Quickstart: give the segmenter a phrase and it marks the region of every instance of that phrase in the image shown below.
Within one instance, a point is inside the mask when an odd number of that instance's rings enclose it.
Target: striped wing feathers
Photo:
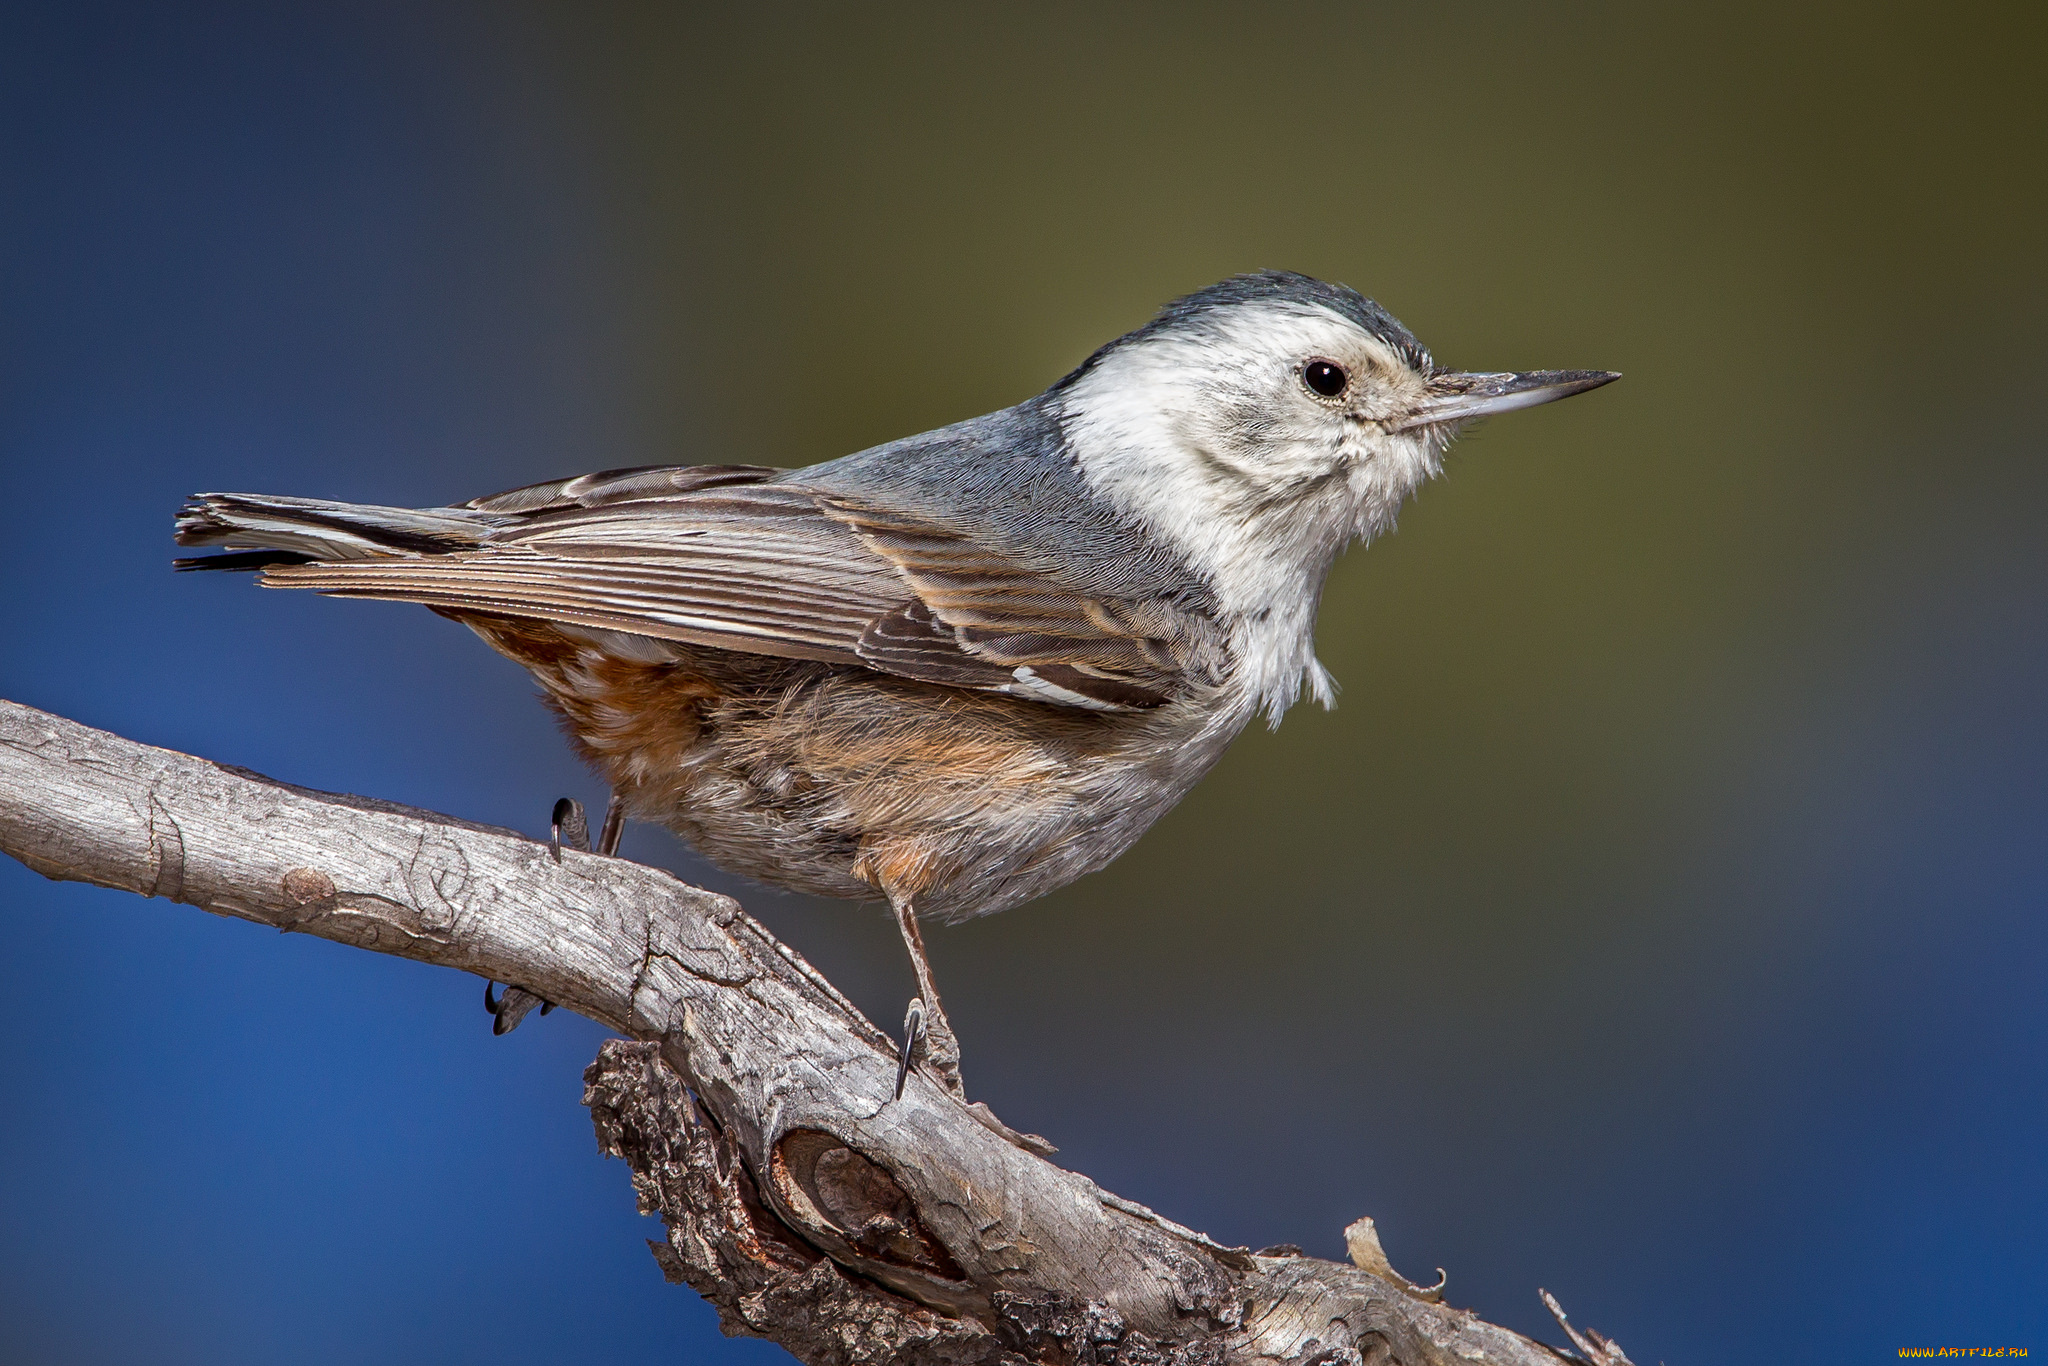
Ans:
[[[808,500],[779,489],[749,488],[727,496],[698,494],[627,498],[593,508],[561,499],[512,517],[472,551],[361,562],[283,566],[267,571],[265,583],[347,596],[410,601],[444,607],[569,621],[687,642],[790,657],[859,664],[855,643],[869,621],[897,607],[909,596],[902,581],[844,530],[820,516]]]
[[[927,633],[946,633],[977,661],[1009,667],[1027,694],[1068,704],[1121,709],[1154,707],[1180,692],[1190,680],[1210,674],[1219,644],[1209,620],[1162,602],[1135,602],[1081,594],[1001,553],[893,509],[879,509],[836,497],[821,499],[828,514],[854,528],[868,548],[894,565],[917,594],[919,606],[891,624],[893,635],[907,635],[915,618]]]
[[[1123,711],[1157,706],[1212,669],[1215,646],[1208,620],[1165,605],[1090,598],[1006,556],[916,517],[761,480],[779,472],[750,467],[660,467],[608,472],[514,490],[427,515],[463,519],[471,548],[332,562],[270,566],[263,582],[350,597],[408,601],[457,610],[542,618],[754,653],[861,665],[920,681],[1008,693],[1071,707]]]
[[[758,484],[785,472],[762,466],[640,466],[603,471],[516,488],[470,501],[460,506],[489,514],[524,515],[561,509],[597,507],[613,503],[673,496],[722,487]]]

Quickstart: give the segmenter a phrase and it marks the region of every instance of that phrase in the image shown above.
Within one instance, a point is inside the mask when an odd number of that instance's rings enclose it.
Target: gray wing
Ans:
[[[478,533],[460,550],[268,567],[264,582],[345,596],[416,602],[456,610],[543,618],[759,654],[860,665],[902,677],[1091,709],[1126,710],[1152,707],[1213,676],[1219,652],[1211,622],[1166,604],[1089,597],[915,516],[769,479],[783,472],[749,467],[676,467],[615,471],[515,490],[462,505]]]

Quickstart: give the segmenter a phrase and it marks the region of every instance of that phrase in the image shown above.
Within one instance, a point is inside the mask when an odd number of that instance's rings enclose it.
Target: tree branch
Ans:
[[[103,733],[21,705],[0,701],[0,848],[48,878],[96,883],[515,983],[639,1041],[608,1043],[585,1077],[601,1148],[628,1161],[642,1210],[663,1217],[668,1239],[651,1245],[668,1278],[687,1282],[717,1306],[727,1331],[770,1337],[813,1366],[843,1363],[1409,1363],[1531,1366],[1575,1359],[1432,1300],[1388,1269],[1374,1238],[1361,1266],[1224,1248],[1043,1159],[1043,1146],[917,1076],[894,1102],[893,1043],[812,968],[726,898],[687,885],[656,868],[548,847],[512,832],[362,798],[320,793]],[[1618,1366],[1620,1349],[1590,1335]]]

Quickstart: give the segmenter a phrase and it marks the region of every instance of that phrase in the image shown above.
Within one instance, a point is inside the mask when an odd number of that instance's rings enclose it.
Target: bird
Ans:
[[[1474,420],[1575,395],[1620,378],[1610,370],[1471,372],[1445,368],[1389,311],[1351,288],[1291,271],[1236,275],[1168,303],[1146,324],[1102,346],[1043,392],[1008,408],[803,468],[667,464],[603,470],[424,510],[235,492],[194,495],[176,521],[176,542],[224,552],[174,561],[180,569],[259,570],[262,586],[428,605],[529,670],[574,746],[613,792],[596,852],[613,855],[625,817],[667,826],[719,868],[786,890],[889,904],[916,975],[897,1068],[898,1097],[912,1068],[965,1101],[959,1046],[933,981],[919,920],[958,921],[1015,907],[1107,865],[1183,797],[1254,718],[1278,719],[1304,695],[1331,706],[1335,685],[1313,649],[1317,608],[1331,564],[1347,547],[1390,531],[1405,500],[1440,471],[1451,440]],[[564,800],[554,811],[554,839],[588,848],[581,808]],[[515,986],[494,1001],[500,1029],[540,998]]]

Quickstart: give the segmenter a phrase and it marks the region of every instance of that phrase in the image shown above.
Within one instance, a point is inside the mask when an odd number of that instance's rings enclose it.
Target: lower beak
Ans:
[[[1430,394],[1419,407],[1391,423],[1388,430],[1401,431],[1421,426],[1465,421],[1547,403],[1605,385],[1621,377],[1619,372],[1574,370],[1501,373],[1442,372],[1430,378]]]

